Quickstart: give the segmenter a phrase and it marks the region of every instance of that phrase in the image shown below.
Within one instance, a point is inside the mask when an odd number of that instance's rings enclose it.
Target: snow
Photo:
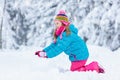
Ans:
[[[120,49],[114,52],[112,52],[108,49],[107,48],[90,45],[88,45],[89,50],[90,54],[90,56],[88,60],[87,64],[92,61],[94,60],[99,62],[105,69],[105,74],[98,74],[98,73],[94,71],[95,72],[88,71],[90,72],[72,72],[70,71],[62,72],[62,69],[69,69],[70,65],[70,61],[68,60],[68,56],[63,53],[62,53],[58,56],[54,58],[50,59],[48,59],[40,58],[34,55],[34,52],[43,48],[29,47],[30,48],[25,47],[19,50],[1,50],[0,53],[0,80],[82,80],[80,79],[85,80],[120,80],[120,76],[119,78],[120,72],[120,67],[119,69],[120,63],[119,64],[120,58]]]

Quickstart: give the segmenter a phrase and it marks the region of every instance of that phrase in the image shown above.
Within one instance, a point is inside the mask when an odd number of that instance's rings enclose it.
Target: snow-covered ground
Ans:
[[[68,71],[66,72],[62,72],[62,69],[69,69],[70,65],[70,61],[68,60],[68,56],[67,56],[63,53],[56,57],[51,59],[47,59],[39,58],[36,56],[34,54],[35,51],[39,49],[37,48],[25,48],[18,51],[6,50],[0,51],[0,80],[120,80],[120,76],[119,78],[120,72],[120,53],[120,49],[114,52],[112,52],[108,49],[102,47],[94,46],[89,45],[88,48],[89,48],[90,56],[87,63],[88,63],[94,60],[98,61],[105,69],[105,74],[97,74],[99,73],[88,71],[90,72],[72,72]]]

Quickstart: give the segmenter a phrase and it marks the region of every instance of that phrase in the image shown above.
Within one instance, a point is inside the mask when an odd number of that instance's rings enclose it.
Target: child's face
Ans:
[[[61,25],[62,27],[62,22],[61,22],[57,20],[55,20],[55,25],[58,29]]]

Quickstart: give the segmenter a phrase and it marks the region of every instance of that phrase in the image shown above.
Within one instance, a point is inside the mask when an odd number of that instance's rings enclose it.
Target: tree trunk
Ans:
[[[4,2],[3,13],[1,14],[3,14],[1,19],[0,30],[0,49],[2,49],[2,34],[3,22],[5,12],[6,4],[6,0],[4,0]]]

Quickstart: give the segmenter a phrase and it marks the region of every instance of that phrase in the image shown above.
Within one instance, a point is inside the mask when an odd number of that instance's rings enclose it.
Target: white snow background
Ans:
[[[120,46],[120,0],[0,0],[0,29],[0,33],[3,37],[0,37],[0,42],[2,38],[2,48],[5,49],[18,49],[22,47],[20,46],[31,46],[40,47],[38,46],[45,47],[48,43],[48,41],[52,41],[53,28],[54,29],[55,28],[54,23],[54,18],[58,13],[61,9],[65,10],[68,17],[71,23],[72,23],[78,28],[79,32],[78,34],[89,44],[92,45],[96,45],[106,47],[113,51],[117,50]]]

